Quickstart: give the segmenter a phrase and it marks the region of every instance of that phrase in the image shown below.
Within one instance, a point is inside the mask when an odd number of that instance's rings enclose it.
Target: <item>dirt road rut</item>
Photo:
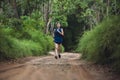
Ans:
[[[52,55],[43,57],[39,57],[31,59],[27,61],[24,62],[26,63],[13,64],[5,65],[1,65],[0,68],[0,80],[109,80],[105,77],[106,76],[95,71],[90,71],[86,65],[87,63],[84,61],[80,60],[81,55],[76,53],[63,53],[61,59],[55,59]],[[52,54],[53,54],[53,52],[49,53]]]

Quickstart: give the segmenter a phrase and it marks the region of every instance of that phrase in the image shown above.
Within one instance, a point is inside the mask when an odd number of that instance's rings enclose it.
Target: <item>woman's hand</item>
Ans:
[[[64,32],[62,28],[60,33],[59,29],[57,29],[57,32],[61,34],[63,36],[64,36]]]

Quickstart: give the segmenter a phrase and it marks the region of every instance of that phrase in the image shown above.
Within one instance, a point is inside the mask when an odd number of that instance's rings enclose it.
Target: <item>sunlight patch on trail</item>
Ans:
[[[74,53],[66,53],[68,52],[61,54],[62,58],[58,59],[55,59],[54,56],[54,52],[50,52],[48,53],[52,55],[53,56],[48,56],[37,59],[32,60],[28,62],[25,63],[27,64],[40,65],[54,65],[58,64],[59,65],[64,65],[62,64],[67,65],[81,65],[77,63],[79,62],[73,61],[79,59],[80,59],[81,55],[82,54]]]

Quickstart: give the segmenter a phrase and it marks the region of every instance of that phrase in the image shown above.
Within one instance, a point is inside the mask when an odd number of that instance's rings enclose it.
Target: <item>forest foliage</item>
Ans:
[[[120,55],[119,51],[120,45],[120,37],[119,33],[120,29],[119,19],[120,13],[120,0],[0,0],[0,58],[3,59],[9,59],[13,58],[14,59],[20,57],[44,55],[45,54],[50,50],[52,50],[54,46],[52,36],[51,37],[52,31],[55,27],[56,20],[57,21],[59,21],[64,30],[65,34],[63,43],[64,47],[62,45],[62,49],[63,51],[65,46],[65,51],[75,51],[76,48],[78,53],[82,53],[84,58],[88,60],[91,60],[98,63],[107,64],[111,64],[115,69],[119,69],[120,71],[120,64],[119,66],[120,59]]]
[[[45,22],[43,18],[42,12],[38,11],[39,10],[35,8],[31,8],[36,5],[34,4],[33,6],[31,2],[27,2],[27,0],[23,1],[19,0],[10,0],[12,1],[6,0],[7,1],[2,0],[4,1],[0,1],[0,35],[0,60],[7,59],[16,59],[21,57],[34,56],[38,56],[48,54],[46,53],[54,48],[53,39],[50,35],[44,34],[45,28]]]
[[[90,31],[86,31],[84,34],[81,38],[79,42],[80,42],[78,46],[79,46],[77,50],[83,54],[83,58],[87,60],[90,60],[96,63],[107,64],[105,63],[110,64],[112,64],[112,67],[118,71],[120,68],[120,63],[119,65],[120,61],[120,33],[119,35],[120,31],[120,15],[119,17],[117,16],[111,16],[111,18],[107,19],[106,19],[101,23],[94,28],[94,29]]]
[[[91,28],[85,31],[84,32],[82,36],[82,37],[79,38],[79,43],[76,51],[79,52],[81,52],[83,56],[82,57],[87,60],[97,63],[104,64],[108,64],[115,70],[119,72],[120,72],[120,63],[119,65],[120,61],[120,52],[119,48],[120,42],[120,11],[119,1],[117,0],[109,1],[111,0],[106,0],[106,2],[103,0],[104,2],[101,4],[96,4],[99,6],[97,11],[95,12],[98,13],[99,13],[97,17],[93,19],[97,19],[92,21],[97,21],[96,24],[91,26],[91,25],[90,24],[88,25],[92,27],[89,27]],[[104,4],[107,3],[107,5]],[[90,22],[91,23],[92,19]],[[94,15],[93,17],[95,17]]]
[[[17,21],[13,22],[14,20],[15,19],[10,20],[12,19],[8,20],[11,21],[6,23],[8,24],[1,24],[0,35],[1,33],[0,38],[0,51],[1,55],[0,58],[3,59],[14,59],[22,57],[31,56],[36,56],[43,55],[47,54],[48,51],[53,49],[54,46],[52,37],[48,35],[44,34],[43,30],[44,26],[44,22],[40,19],[36,19],[35,17],[35,13],[34,13],[30,16],[32,17],[26,16],[21,16],[21,18]],[[16,23],[16,27],[15,25]]]

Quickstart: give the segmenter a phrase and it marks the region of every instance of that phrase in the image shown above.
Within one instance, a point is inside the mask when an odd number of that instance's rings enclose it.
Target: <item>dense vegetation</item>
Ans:
[[[120,44],[120,33],[119,35],[120,29],[120,24],[119,20],[120,12],[120,0],[1,0],[0,3],[0,58],[3,59],[7,59],[30,56],[36,56],[45,54],[50,50],[52,50],[54,46],[52,36],[53,29],[55,26],[56,21],[59,21],[64,29],[65,33],[63,45],[65,45],[62,47],[63,51],[65,46],[65,50],[66,51],[75,51],[75,49],[77,49],[76,51],[82,53],[83,53],[83,57],[88,60],[91,60],[98,63],[107,64],[105,63],[110,64],[116,69],[120,69],[120,56],[119,52]]]
[[[44,33],[45,26],[45,22],[41,13],[37,10],[31,12],[27,11],[27,12],[25,11],[29,9],[27,9],[22,7],[23,5],[26,6],[24,2],[24,4],[21,3],[21,6],[17,6],[20,5],[20,1],[16,2],[18,1],[15,2],[15,0],[7,1],[8,0],[4,1],[0,1],[1,8],[0,15],[0,60],[7,59],[14,59],[22,57],[31,56],[36,56],[48,54],[46,53],[54,48],[53,40],[51,36]],[[19,11],[19,14],[18,14],[15,12],[16,10],[17,8],[21,10],[18,10],[17,11]],[[20,11],[24,10],[23,11],[23,12]]]
[[[100,25],[96,26],[93,30],[85,32],[83,36],[81,37],[79,45],[81,47],[78,47],[78,50],[83,53],[83,58],[87,59],[88,60],[92,60],[94,62],[105,64],[105,63],[112,64],[113,64],[113,67],[118,68],[119,71],[120,67],[120,64],[119,66],[120,60],[120,53],[119,55],[120,49],[119,50],[120,46],[120,33],[119,35],[120,29],[120,22],[119,20],[120,16],[118,17],[113,17],[112,15],[112,19],[108,19],[104,20],[101,24],[100,22]]]
[[[120,5],[119,7],[120,1],[116,0],[111,0],[113,1],[107,0],[100,0],[93,3],[91,3],[92,0],[88,2],[87,12],[84,17],[83,23],[85,27],[82,29],[86,30],[84,31],[82,37],[79,38],[79,43],[77,48],[77,52],[81,52],[83,54],[83,58],[87,60],[90,60],[96,63],[104,64],[108,64],[113,67],[113,69],[118,71],[119,73],[120,65],[120,52],[119,48],[120,42],[120,33],[119,35],[120,29]],[[87,18],[87,22],[86,20]]]
[[[32,18],[33,16],[30,17],[26,16],[22,16],[19,20],[19,21],[16,26],[14,26],[15,22],[16,22],[18,21],[12,22],[14,23],[8,22],[5,23],[10,23],[12,24],[1,24],[0,35],[0,56],[1,54],[0,58],[3,59],[12,59],[21,57],[32,56],[37,56],[45,54],[50,50],[53,49],[53,40],[51,36],[44,34],[42,30],[43,26],[43,24],[39,24],[42,23],[42,21],[40,22],[40,19],[39,21],[34,18]],[[11,19],[10,21],[12,21]]]
[[[120,43],[120,15],[119,10],[113,13],[112,14],[113,6],[112,6],[108,8],[111,8],[110,13],[105,16],[103,16],[101,20],[95,25],[94,25],[92,29],[88,30],[83,33],[82,37],[79,38],[79,45],[78,43],[77,51],[82,53],[83,54],[83,58],[87,60],[90,60],[96,63],[104,64],[108,64],[113,67],[113,69],[118,71],[119,73],[120,71]],[[112,4],[111,2],[110,4]],[[117,14],[114,14],[115,13]]]

